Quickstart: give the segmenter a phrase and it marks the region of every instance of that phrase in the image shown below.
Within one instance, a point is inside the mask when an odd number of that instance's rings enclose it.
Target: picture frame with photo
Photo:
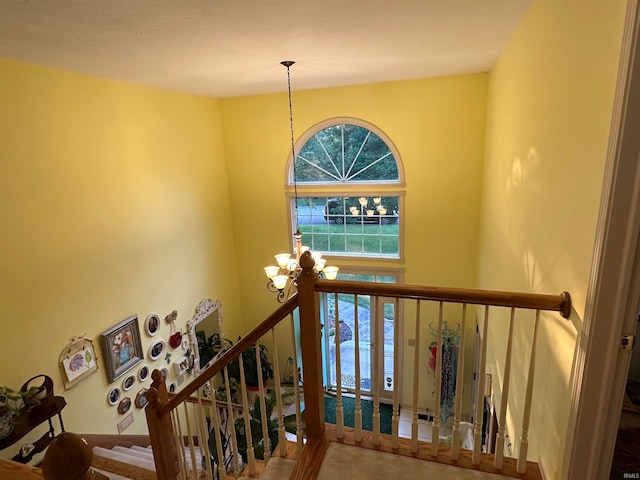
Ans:
[[[166,343],[163,339],[159,339],[152,343],[149,348],[148,353],[150,360],[156,360],[162,357],[166,349]]]
[[[139,409],[143,408],[147,405],[148,401],[147,397],[148,389],[146,388],[142,388],[137,394],[135,399],[134,402],[135,406]]]
[[[122,383],[122,387],[123,391],[127,391],[132,389],[134,385],[136,380],[136,376],[132,374],[124,377],[124,379]]]
[[[113,387],[109,392],[107,396],[107,399],[110,405],[115,405],[119,401],[121,396],[121,392],[120,388],[116,387]]]
[[[137,315],[133,315],[122,321],[100,334],[107,377],[109,382],[113,382],[135,366],[144,360]]]
[[[159,332],[161,324],[159,316],[155,313],[150,313],[146,318],[144,326],[145,328],[145,332],[150,336],[155,336]]]
[[[144,365],[138,369],[138,378],[140,382],[144,382],[149,376],[149,367],[145,365]]]

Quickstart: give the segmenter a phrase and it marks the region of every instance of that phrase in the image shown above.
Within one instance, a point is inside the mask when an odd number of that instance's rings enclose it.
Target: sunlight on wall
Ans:
[[[480,288],[557,294],[564,290],[571,292],[574,305],[571,322],[556,315],[545,315],[541,323],[530,440],[529,459],[540,462],[548,478],[560,478],[570,398],[569,389],[575,346],[586,298],[620,47],[625,0],[604,3],[552,2],[541,0],[534,2],[490,74],[486,156],[484,169],[479,256],[479,284]],[[494,332],[497,337],[488,354],[498,397],[503,380],[505,329],[496,321]],[[520,436],[522,400],[517,394],[509,404],[508,426],[513,441]],[[516,339],[517,351],[527,352],[527,339]],[[526,377],[526,371],[516,365],[513,377]]]

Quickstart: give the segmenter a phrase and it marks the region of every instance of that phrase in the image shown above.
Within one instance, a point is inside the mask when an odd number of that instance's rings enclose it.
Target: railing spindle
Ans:
[[[437,456],[439,447],[440,419],[440,411],[442,372],[442,352],[444,347],[443,332],[443,312],[444,304],[440,300],[439,305],[438,330],[438,338],[436,360],[435,385],[435,403],[432,427],[432,432],[431,455]]]
[[[172,422],[174,426],[174,433],[176,445],[176,450],[178,457],[178,462],[180,471],[184,478],[188,478],[187,476],[186,463],[186,459],[184,445],[184,438],[182,434],[181,422],[179,418],[178,410],[172,410],[171,414],[172,418]]]
[[[193,443],[193,436],[191,426],[190,417],[188,409],[188,404],[183,402],[185,420],[187,429],[187,448],[189,449],[190,459],[191,457],[192,468],[196,464],[195,459],[195,451]]]
[[[354,295],[354,325],[355,347],[355,373],[354,371],[355,379],[355,409],[354,413],[355,429],[354,437],[356,442],[360,442],[362,439],[362,420],[361,397],[361,382],[360,359],[360,354],[359,323],[358,300],[358,295]]]
[[[336,333],[335,335],[336,343],[335,347],[336,363],[336,432],[337,438],[344,438],[344,414],[342,394],[341,354],[340,332],[339,309],[339,301],[338,294],[335,292],[335,323]]]
[[[416,305],[415,332],[414,336],[415,340],[414,353],[413,388],[412,417],[411,451],[415,453],[418,451],[418,434],[419,430],[418,419],[418,409],[419,387],[420,365],[420,319],[421,301],[417,300]]]
[[[466,310],[467,305],[463,303],[462,308],[461,330],[460,341],[458,352],[458,361],[456,377],[456,389],[455,396],[454,417],[452,437],[452,441],[453,445],[452,450],[452,457],[455,461],[459,459],[459,453],[461,445],[461,439],[460,424],[462,404],[462,398],[464,378],[464,364],[465,342],[465,332]]]
[[[399,446],[399,390],[398,386],[400,385],[399,378],[400,374],[398,353],[400,348],[399,340],[399,323],[395,317],[393,326],[394,330],[394,336],[393,340],[394,346],[393,366],[394,370],[393,387],[392,423],[392,449],[397,450]],[[394,312],[397,318],[399,308],[399,298],[395,298],[394,308]]]
[[[520,440],[520,446],[519,455],[517,463],[517,472],[521,474],[526,473],[527,467],[528,439],[528,432],[530,419],[531,407],[535,370],[537,338],[540,314],[540,310],[536,310],[529,367],[523,416],[522,429],[522,434]]]
[[[239,454],[237,442],[237,438],[235,428],[235,420],[233,410],[228,372],[228,368],[224,366],[223,372],[225,387],[225,392],[227,403],[227,425],[231,434],[231,440],[233,459],[233,468],[234,474],[237,478],[240,473],[239,458]],[[215,399],[214,397],[213,404],[215,408]]]
[[[205,462],[204,466],[208,475],[210,475],[213,479],[213,467],[211,461],[211,455],[209,451],[208,438],[209,433],[207,429],[206,416],[205,409],[202,403],[202,398],[201,391],[199,388],[196,392],[196,396],[199,408],[196,411],[197,421],[199,428],[200,441],[199,442],[202,456],[204,457]]]
[[[506,413],[508,402],[508,397],[510,382],[510,376],[511,360],[513,337],[513,331],[515,316],[515,308],[511,308],[511,312],[508,335],[508,340],[505,361],[504,377],[501,400],[498,432],[496,442],[496,450],[494,460],[494,468],[501,469],[503,465],[506,421]]]
[[[275,382],[276,408],[277,412],[278,436],[278,442],[280,454],[281,457],[287,457],[287,452],[286,439],[284,423],[284,418],[280,380],[279,360],[277,346],[277,339],[275,329],[275,327],[271,329],[273,345],[274,370]]]
[[[373,375],[371,388],[373,392],[373,412],[372,416],[373,438],[373,445],[380,445],[380,400],[379,396],[380,378],[380,358],[382,357],[384,362],[384,335],[380,328],[380,324],[384,322],[384,309],[382,309],[382,318],[379,317],[380,312],[379,305],[379,297],[373,297],[370,303],[371,307],[371,311],[374,321],[373,360]],[[375,345],[382,345],[382,355],[375,350]]]
[[[268,433],[268,425],[266,411],[266,405],[264,385],[262,378],[262,372],[259,343],[258,340],[255,344],[257,369],[259,393],[259,402],[261,411],[260,412],[262,427],[264,454],[264,461],[267,462],[271,455],[271,444]]]
[[[222,441],[220,429],[221,424],[218,409],[215,401],[216,395],[216,389],[212,387],[212,417],[215,440],[216,440],[216,447],[218,458],[218,463],[217,467],[220,480],[224,480],[227,478],[226,473],[225,460],[224,453],[222,449]]]
[[[295,322],[293,314],[290,314],[290,321],[293,344],[293,378],[294,394],[296,410],[296,441],[297,445],[296,454],[296,458],[298,458],[302,452],[303,444],[302,417],[300,403],[301,405],[300,390],[299,384],[300,382],[298,367],[297,345],[296,341]]]
[[[478,386],[476,402],[476,408],[474,422],[474,449],[472,457],[472,465],[479,465],[481,461],[482,433],[483,423],[484,401],[485,377],[486,352],[487,348],[487,339],[489,316],[489,306],[485,305],[485,310],[483,327],[483,331],[480,348],[480,365],[477,373],[478,377]]]
[[[246,385],[244,370],[243,356],[239,355],[240,386],[243,410],[243,417],[244,421],[247,447],[247,460],[250,476],[254,476],[256,471],[255,468],[255,453],[253,443],[250,420],[251,418],[249,408]]]

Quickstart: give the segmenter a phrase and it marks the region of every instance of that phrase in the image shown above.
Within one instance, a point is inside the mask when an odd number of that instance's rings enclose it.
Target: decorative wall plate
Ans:
[[[129,375],[124,378],[124,379],[122,383],[122,390],[127,391],[131,389],[135,383],[136,379],[135,375]]]
[[[155,313],[150,313],[146,318],[144,326],[145,328],[145,332],[150,336],[155,336],[159,331],[161,326],[159,316]]]
[[[168,391],[171,393],[175,393],[177,387],[176,386],[175,382],[171,382],[168,387]]]
[[[160,339],[152,343],[148,351],[149,356],[152,360],[156,360],[162,357],[166,347],[165,340]]]
[[[166,367],[162,367],[159,369],[162,375],[165,382],[168,381],[169,375],[169,371]]]
[[[113,387],[109,392],[107,397],[108,401],[111,405],[115,405],[119,401],[121,396],[121,392],[120,388],[116,387]]]
[[[143,382],[148,378],[149,374],[149,368],[145,365],[138,370],[138,377],[139,381]]]

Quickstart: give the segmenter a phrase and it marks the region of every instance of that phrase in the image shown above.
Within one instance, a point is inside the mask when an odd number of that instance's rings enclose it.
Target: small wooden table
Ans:
[[[49,430],[39,439],[33,443],[35,447],[33,451],[24,458],[20,450],[12,459],[13,461],[24,464],[30,461],[35,454],[41,452],[52,442],[55,437],[55,432],[52,421],[52,418],[57,415],[59,421],[61,432],[65,432],[61,412],[66,405],[65,399],[60,396],[55,396],[46,406],[42,405],[36,407],[28,413],[22,412],[15,420],[13,433],[0,440],[0,451],[16,443],[37,426],[48,420]]]

